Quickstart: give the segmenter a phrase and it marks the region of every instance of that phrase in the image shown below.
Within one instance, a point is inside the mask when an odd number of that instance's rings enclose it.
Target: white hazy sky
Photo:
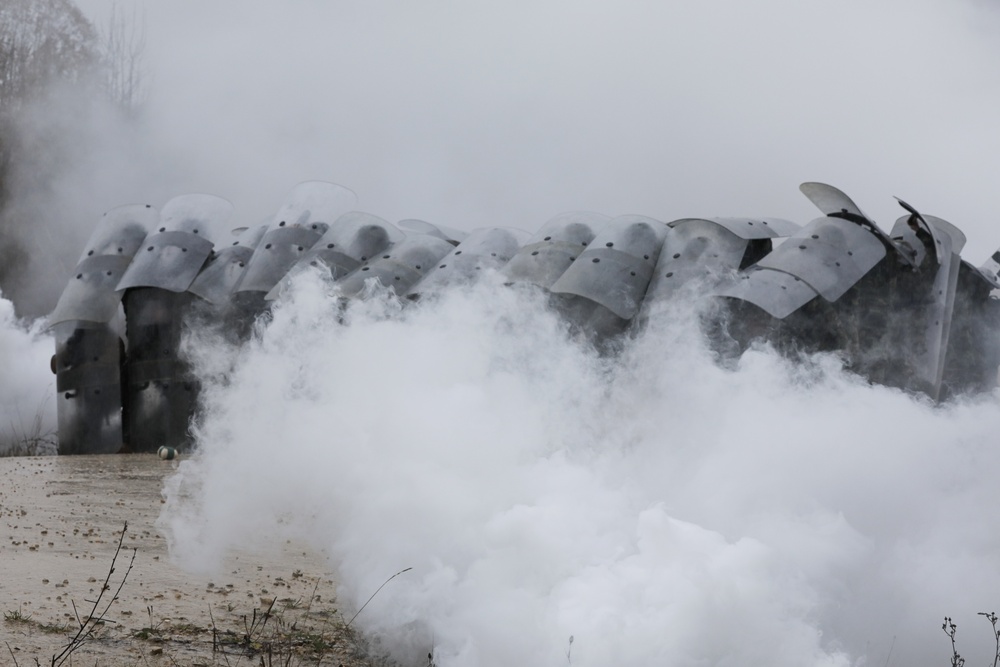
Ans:
[[[994,197],[1000,166],[1000,12],[986,0],[783,0],[617,1],[393,2],[297,0],[173,0],[133,4],[146,16],[149,101],[135,155],[105,160],[114,186],[100,189],[100,210],[134,199],[159,205],[175,193],[204,190],[230,198],[247,221],[266,216],[297,181],[311,179],[334,180],[357,191],[363,209],[393,220],[411,216],[463,228],[502,223],[534,230],[552,215],[570,209],[642,213],[666,220],[692,215],[776,215],[806,223],[816,212],[796,188],[804,180],[823,180],[841,187],[886,228],[902,213],[892,195],[957,224],[969,235],[966,257],[978,264],[1000,244]],[[95,23],[103,23],[113,0],[77,0]]]

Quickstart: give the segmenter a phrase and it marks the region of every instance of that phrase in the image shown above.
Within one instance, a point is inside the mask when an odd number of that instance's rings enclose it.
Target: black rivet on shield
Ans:
[[[582,242],[581,244],[582,246],[586,246],[589,244],[586,242]]]
[[[418,271],[419,270],[421,269],[421,265],[415,265],[415,267]]]
[[[310,262],[311,267],[312,266],[317,266],[317,261],[314,260]]]
[[[303,251],[303,247],[302,246],[298,246],[298,251],[301,252]]]
[[[165,232],[165,227],[161,227],[160,229],[159,227],[159,232]]]
[[[668,278],[672,277],[674,275],[673,272],[669,272],[665,274],[665,277]]]
[[[761,221],[763,225],[768,225],[768,222],[766,221]]]
[[[636,272],[631,270],[630,275],[634,277],[636,274]]]
[[[454,252],[455,256],[461,255],[462,253],[462,251],[458,250],[460,251]]]
[[[575,260],[575,256],[571,257],[570,256],[570,260],[571,262]]]
[[[781,289],[786,290],[787,290],[787,288],[784,284],[783,286],[782,284]]]
[[[600,259],[598,258],[593,258],[592,262],[595,263],[599,263],[600,261]]]
[[[327,244],[327,246],[328,249],[336,247],[335,246],[335,244],[331,243]]]
[[[269,243],[265,245],[265,249],[271,249],[272,245],[272,244]]]
[[[109,276],[111,276],[113,272],[109,270],[105,273]]]
[[[279,227],[283,227],[286,225],[286,221],[280,221],[279,223]]]
[[[72,396],[71,392],[65,392],[64,397],[64,398],[68,399],[72,398]]]
[[[153,246],[149,246],[147,249],[147,251],[151,251],[155,248]]]
[[[648,260],[649,259],[649,255],[648,254],[643,256],[645,260]]]
[[[441,269],[446,268],[446,264],[443,264],[438,267]]]
[[[363,256],[361,257],[361,261],[366,261],[367,257]]]
[[[395,276],[394,279],[398,281],[399,279],[400,281],[400,277],[399,276]]]
[[[182,252],[187,252],[187,248],[182,248]]]
[[[82,279],[83,275],[84,274],[79,274],[75,277],[78,279]]]
[[[539,254],[538,251],[534,251],[530,254],[533,256],[535,256]]]
[[[232,244],[232,246],[236,246],[239,245],[239,241],[234,241]]]
[[[543,241],[547,241],[551,240],[551,236],[544,237]]]
[[[748,225],[753,226],[754,223],[752,221],[748,221]]]
[[[841,266],[840,262],[835,262],[835,265],[839,267]]]
[[[806,249],[806,247],[805,245],[801,245],[800,244],[799,249],[804,250]]]
[[[118,253],[122,253],[123,252],[123,248],[122,247],[118,247],[117,250]]]
[[[606,247],[610,248],[613,247],[614,243],[612,242],[607,242],[606,245]]]
[[[819,236],[814,234],[813,236],[812,234],[812,238],[814,239],[818,239],[819,237]]]
[[[198,230],[196,229],[194,229],[193,232],[193,234],[198,234]]]
[[[849,256],[853,256],[853,252],[852,251],[848,251],[847,253]]]
[[[316,224],[312,224],[310,228],[314,230],[317,229],[317,225]]]
[[[673,256],[674,259],[680,258],[681,254],[679,253],[675,253]]]
[[[386,254],[388,255],[383,255],[383,259],[389,259],[390,257],[390,255]]]
[[[246,264],[242,261],[241,261],[239,262],[238,263],[239,267],[244,267],[245,265]]]
[[[94,253],[93,249],[92,251],[91,249],[87,254],[89,255],[87,256],[92,256]]]
[[[494,252],[490,254],[492,255],[490,256],[496,257],[496,253]]]
[[[362,271],[367,271],[371,268],[366,266],[362,268]]]

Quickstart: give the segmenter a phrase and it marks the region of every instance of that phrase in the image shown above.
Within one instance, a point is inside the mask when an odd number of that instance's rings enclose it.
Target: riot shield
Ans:
[[[413,286],[407,295],[413,298],[425,293],[437,292],[447,287],[459,284],[468,284],[477,280],[483,269],[498,269],[505,265],[529,237],[528,233],[522,230],[503,228],[487,228],[474,231],[445,257],[440,263]]]
[[[733,274],[739,269],[747,248],[749,241],[730,230],[728,225],[723,225],[715,220],[687,218],[673,222],[665,237],[656,267],[647,289],[644,301],[651,305],[665,299],[669,299],[681,288],[692,280],[708,280],[713,283],[726,275]]]
[[[454,246],[458,245],[468,237],[470,233],[441,225],[437,225],[418,219],[405,219],[395,223],[398,228],[407,232],[413,232],[435,236],[449,242]]]
[[[665,223],[644,216],[628,215],[615,218],[606,224],[579,256],[551,286],[551,293],[570,295],[587,299],[604,307],[623,320],[631,320],[638,311],[658,258],[664,238],[669,229]]]
[[[981,266],[976,268],[979,273],[988,282],[995,288],[1000,289],[1000,249],[991,255]]]
[[[266,226],[245,229],[230,245],[218,245],[189,287],[188,291],[206,301],[216,305],[221,305],[227,302],[243,274],[251,256],[266,231]]]
[[[114,317],[121,299],[116,289],[128,266],[150,228],[159,218],[158,211],[149,206],[136,204],[118,207],[104,214],[95,229],[70,279],[49,319],[50,326],[69,321],[109,322]]]
[[[524,282],[533,284],[548,290],[587,247],[604,225],[611,219],[606,216],[590,212],[571,212],[559,215],[549,220],[517,253],[500,271],[511,282]]]
[[[289,269],[282,278],[266,295],[266,300],[274,300],[292,277],[308,267],[317,267],[325,269],[333,280],[339,280],[359,268],[361,264],[387,252],[392,245],[403,240],[406,236],[389,222],[377,216],[363,212],[353,211],[339,217],[307,253]]]
[[[848,220],[831,217],[817,218],[757,263],[759,267],[785,272],[804,281],[830,302],[836,301],[886,256],[886,248],[879,238],[866,229]]]
[[[819,294],[806,283],[791,274],[766,268],[752,267],[737,280],[717,288],[714,295],[740,300],[753,304],[774,318],[780,320],[784,319],[814,299]]]
[[[115,453],[121,450],[123,445],[121,410],[120,364],[122,345],[120,338],[108,323],[81,321],[65,321],[52,326],[56,344],[56,351],[53,363],[56,374],[59,454],[98,454]]]
[[[371,279],[376,279],[384,286],[392,288],[399,297],[405,295],[412,286],[440,262],[454,247],[447,241],[434,236],[417,234],[405,238],[345,277],[338,284],[340,295],[347,297],[355,297],[363,291],[366,282]]]
[[[155,287],[174,292],[182,292],[187,290],[211,254],[216,244],[224,240],[228,231],[227,225],[233,209],[232,204],[223,198],[204,194],[190,194],[176,197],[167,202],[161,211],[159,227],[147,236],[118,285],[119,290],[141,287]]]
[[[767,217],[761,218],[715,217],[713,218],[684,218],[667,223],[671,227],[679,227],[693,221],[708,221],[727,230],[739,238],[746,240],[789,237],[797,232],[802,228],[798,224],[784,219]]]
[[[333,222],[356,204],[356,197],[352,191],[331,183],[312,181],[299,184],[294,188],[276,214],[254,252],[235,292],[269,292],[294,265],[302,259],[327,231]]]

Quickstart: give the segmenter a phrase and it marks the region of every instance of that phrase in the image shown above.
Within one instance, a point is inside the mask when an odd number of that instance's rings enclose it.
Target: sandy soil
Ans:
[[[65,665],[360,665],[381,663],[363,640],[349,631],[337,610],[331,573],[321,556],[286,543],[279,555],[233,554],[220,576],[208,578],[189,575],[169,563],[164,539],[153,525],[160,511],[162,479],[176,469],[177,462],[162,461],[153,455],[112,455],[108,456],[0,458],[0,656],[0,665],[50,665],[80,627],[77,618],[85,621],[109,571],[125,522],[129,526],[102,606],[102,611],[128,570],[124,587],[92,637],[75,652]],[[127,570],[134,549],[134,565]]]

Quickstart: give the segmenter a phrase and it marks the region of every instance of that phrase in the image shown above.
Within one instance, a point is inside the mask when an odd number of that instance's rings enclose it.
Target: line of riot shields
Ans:
[[[549,220],[535,234],[504,226],[463,232],[412,219],[393,223],[357,210],[355,193],[339,185],[315,181],[297,185],[267,225],[233,228],[231,203],[218,197],[200,194],[178,196],[158,210],[146,205],[122,206],[106,213],[98,223],[49,321],[57,345],[51,368],[57,377],[60,454],[152,452],[163,446],[183,450],[192,442],[189,425],[197,407],[199,383],[180,350],[185,323],[196,317],[215,319],[235,341],[246,339],[254,323],[295,273],[313,266],[327,273],[344,299],[362,298],[374,280],[409,303],[453,286],[471,284],[487,271],[498,271],[506,284],[526,284],[543,291],[573,331],[610,355],[623,339],[655,324],[649,313],[677,298],[707,299],[701,325],[721,355],[737,355],[760,339],[791,355],[823,351],[841,353],[847,367],[874,382],[923,393],[935,401],[994,388],[1000,363],[1000,301],[991,295],[1000,285],[1000,251],[978,268],[959,257],[966,238],[956,227],[900,201],[904,213],[887,234],[841,191],[821,183],[803,183],[801,190],[823,214],[804,226],[778,218],[686,218],[665,222],[639,215],[607,216],[586,212],[564,213]]]

